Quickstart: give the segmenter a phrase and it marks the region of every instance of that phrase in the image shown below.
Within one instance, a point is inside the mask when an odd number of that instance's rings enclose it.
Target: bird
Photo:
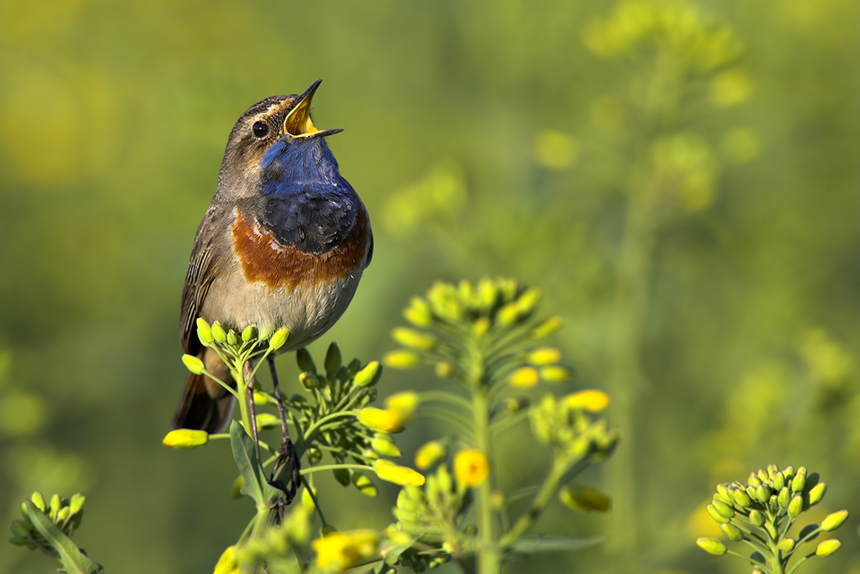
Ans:
[[[373,236],[368,212],[357,193],[340,173],[338,163],[325,140],[343,129],[318,130],[311,121],[311,101],[322,80],[318,80],[302,93],[269,97],[254,104],[241,115],[229,135],[213,198],[197,230],[181,297],[180,340],[185,353],[202,359],[208,372],[230,382],[230,372],[214,351],[201,344],[195,328],[198,317],[240,331],[253,324],[263,333],[286,327],[290,334],[281,352],[299,349],[314,341],[335,324],[352,300],[363,273],[373,258]],[[205,374],[188,374],[170,428],[222,432],[232,419],[235,397]]]

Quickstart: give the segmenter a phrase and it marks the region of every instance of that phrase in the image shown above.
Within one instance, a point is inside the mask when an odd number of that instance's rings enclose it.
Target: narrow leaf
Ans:
[[[31,520],[36,529],[59,555],[59,559],[68,574],[103,574],[104,568],[84,555],[75,543],[55,526],[45,514],[28,499],[25,503]]]

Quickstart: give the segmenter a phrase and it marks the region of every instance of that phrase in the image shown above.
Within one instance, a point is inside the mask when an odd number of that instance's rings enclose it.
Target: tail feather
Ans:
[[[210,433],[223,432],[229,424],[235,404],[235,398],[218,383],[205,375],[188,374],[171,426],[171,430],[182,428],[197,430],[204,430]],[[232,383],[232,379],[226,366],[215,353],[204,348],[197,356],[206,364],[208,371],[223,381]]]

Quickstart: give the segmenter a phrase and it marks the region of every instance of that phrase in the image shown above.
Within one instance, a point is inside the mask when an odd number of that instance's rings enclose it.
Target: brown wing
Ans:
[[[223,251],[214,247],[213,240],[225,237],[223,231],[225,224],[222,210],[213,205],[207,211],[198,229],[188,268],[182,293],[180,319],[180,338],[184,351],[195,356],[201,347],[196,336],[196,319],[220,266],[218,259]]]

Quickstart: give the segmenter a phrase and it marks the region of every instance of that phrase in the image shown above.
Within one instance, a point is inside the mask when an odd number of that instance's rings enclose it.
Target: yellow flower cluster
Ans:
[[[322,569],[332,572],[342,572],[356,565],[362,560],[371,556],[377,552],[379,547],[379,534],[371,530],[359,530],[344,533],[334,532],[311,542],[312,546],[317,555],[316,564]]]

